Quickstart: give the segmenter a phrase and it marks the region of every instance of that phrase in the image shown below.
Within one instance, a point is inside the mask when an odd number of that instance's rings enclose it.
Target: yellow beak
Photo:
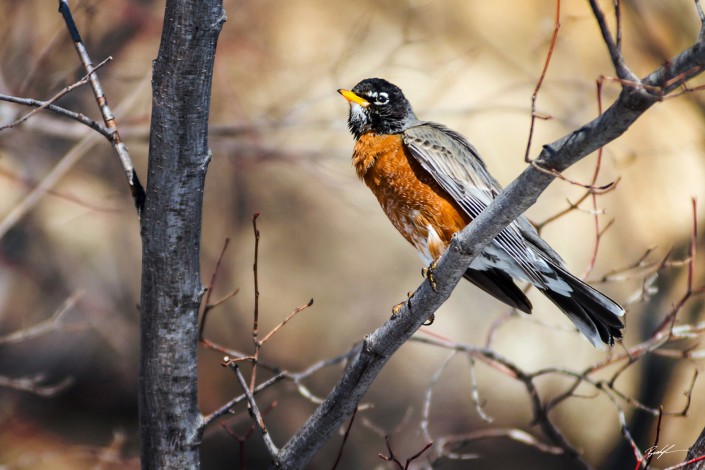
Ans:
[[[349,90],[339,89],[338,91],[347,101],[351,103],[355,103],[364,107],[368,107],[371,103]]]

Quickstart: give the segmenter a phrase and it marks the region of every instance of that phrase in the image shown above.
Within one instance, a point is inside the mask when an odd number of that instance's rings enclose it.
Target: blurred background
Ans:
[[[466,135],[483,155],[494,177],[506,185],[524,169],[532,97],[554,30],[555,1],[302,0],[295,2],[224,0],[228,18],[220,36],[213,83],[210,143],[213,153],[207,180],[203,223],[202,274],[207,285],[226,237],[231,239],[213,293],[214,301],[239,288],[239,294],[210,313],[205,336],[245,353],[252,353],[253,275],[253,212],[260,212],[260,319],[266,331],[312,297],[316,302],[279,331],[263,348],[262,360],[293,372],[344,352],[389,318],[391,308],[420,284],[422,261],[391,225],[350,165],[353,140],[346,127],[348,105],[335,91],[376,75],[400,85],[422,119],[439,121]],[[70,120],[42,112],[20,126],[0,132],[0,338],[19,331],[27,335],[0,344],[0,468],[138,468],[137,423],[138,309],[141,260],[138,222],[122,172],[110,145],[100,136]],[[614,221],[602,237],[594,269],[588,272],[596,241],[592,198],[541,230],[575,274],[597,281],[617,269],[622,274],[598,287],[628,307],[625,345],[632,346],[649,337],[686,290],[686,266],[674,262],[663,267],[655,280],[649,266],[628,270],[651,248],[645,263],[658,263],[671,251],[673,260],[686,259],[693,226],[691,197],[696,197],[699,214],[705,214],[704,95],[696,91],[655,105],[622,137],[605,149],[597,185],[620,180],[616,189],[596,198],[600,229]],[[146,180],[151,65],[159,46],[164,2],[145,0],[71,0],[79,31],[95,63],[114,57],[99,74],[142,181]],[[419,337],[439,336],[467,344],[484,345],[493,324],[501,320],[491,347],[529,373],[548,366],[580,371],[603,358],[543,296],[529,293],[536,310],[531,318],[510,315],[505,306],[463,282]],[[425,396],[450,351],[410,341],[394,356],[364,400],[370,406],[358,413],[338,469],[395,468],[379,458],[387,434],[402,462],[426,445],[420,427]],[[614,72],[588,2],[562,2],[560,34],[537,103],[537,112],[552,119],[537,121],[530,154],[598,115],[596,80]],[[0,93],[46,100],[84,75],[54,1],[4,0],[0,26]],[[457,354],[437,378],[428,418],[431,438],[502,428],[519,428],[550,444],[532,420],[531,404],[523,385],[480,363],[473,369],[483,410],[494,422],[483,421],[472,399],[472,375],[467,358]],[[642,77],[695,41],[700,24],[692,1],[623,1],[623,45],[626,61]],[[592,388],[579,388],[579,394],[552,411],[551,418],[591,464],[599,468],[634,468],[632,449],[622,437],[615,404]],[[703,363],[650,355],[624,372],[615,385],[625,396],[668,411],[682,411],[693,376]],[[458,450],[479,456],[471,462],[438,461],[442,468],[572,468],[571,460],[502,438],[478,440]],[[203,468],[264,468],[268,462],[257,432],[241,443],[217,424],[203,436]],[[285,380],[258,396],[263,409],[277,402],[265,419],[276,443],[282,446],[316,407]],[[674,447],[657,461],[660,467],[679,463],[705,424],[705,380],[697,380],[687,417],[663,417],[659,443]],[[206,414],[241,392],[231,372],[219,365],[223,354],[201,349],[199,404]],[[537,224],[570,207],[586,190],[556,180],[527,214]],[[654,443],[657,418],[619,399],[636,442],[644,450]],[[339,365],[320,370],[303,381],[313,394],[324,398],[342,371]],[[88,86],[61,98],[59,105],[100,118]],[[537,381],[543,401],[558,396],[572,384],[570,379],[552,375]],[[332,468],[342,439],[338,435],[317,455],[310,468]],[[590,184],[596,161],[595,154],[567,171],[568,178]],[[703,322],[703,301],[695,297],[679,314],[678,323]],[[245,408],[223,423],[242,440],[251,428]],[[0,126],[29,110],[0,101]],[[612,102],[620,86],[607,78],[603,83],[603,106]],[[60,318],[35,338],[32,327],[58,314]],[[638,301],[646,276],[652,280],[649,301]],[[702,263],[696,264],[696,285],[705,282]],[[681,350],[698,344],[694,340],[676,344]],[[611,1],[602,4],[611,21]]]

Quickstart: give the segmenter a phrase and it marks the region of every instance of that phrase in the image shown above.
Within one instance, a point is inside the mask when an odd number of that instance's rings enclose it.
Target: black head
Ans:
[[[415,115],[411,106],[399,87],[383,79],[375,78],[362,80],[350,90],[337,90],[349,101],[350,109],[348,124],[350,130],[356,138],[367,132],[373,132],[377,134],[390,134],[399,133],[419,122]]]

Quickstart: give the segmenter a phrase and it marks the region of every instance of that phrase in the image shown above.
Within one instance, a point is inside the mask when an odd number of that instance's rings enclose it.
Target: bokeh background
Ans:
[[[202,269],[207,284],[226,237],[231,239],[213,293],[214,300],[239,287],[240,293],[211,313],[205,335],[243,352],[250,353],[253,300],[253,212],[260,212],[260,312],[265,331],[312,297],[316,303],[284,327],[263,349],[262,359],[292,371],[343,353],[389,317],[391,308],[421,283],[421,260],[393,228],[349,164],[353,141],[346,128],[347,104],[336,92],[370,76],[384,77],[402,87],[421,118],[442,122],[466,135],[482,153],[496,179],[507,185],[525,166],[531,96],[544,63],[554,25],[555,2],[500,0],[271,1],[225,0],[228,17],[220,37],[213,84],[211,148],[214,152],[207,179],[203,224]],[[138,223],[121,169],[108,142],[73,122],[42,112],[19,127],[0,132],[0,337],[47,320],[69,301],[58,328],[44,336],[0,345],[0,377],[15,378],[42,375],[44,386],[73,382],[50,398],[0,385],[0,466],[5,469],[138,467],[137,419],[138,309],[141,260]],[[704,92],[694,92],[656,105],[622,137],[605,148],[599,185],[620,179],[617,189],[597,198],[600,226],[615,221],[603,238],[591,280],[635,263],[652,247],[649,260],[656,263],[672,249],[673,259],[685,259],[692,230],[691,197],[697,197],[699,214],[705,214]],[[99,74],[141,178],[146,176],[151,64],[158,50],[164,2],[145,0],[78,0],[70,3],[93,61],[114,58]],[[419,430],[425,391],[450,352],[411,342],[398,351],[364,400],[373,406],[359,412],[339,468],[393,468],[379,458],[387,434],[403,461],[426,444]],[[537,102],[537,112],[552,119],[537,122],[531,154],[597,115],[596,80],[614,73],[588,2],[561,2],[561,28],[553,58]],[[56,6],[51,1],[4,0],[0,24],[0,93],[45,100],[84,74]],[[437,437],[494,428],[517,427],[548,441],[531,422],[531,408],[523,386],[492,369],[476,365],[477,391],[493,424],[481,420],[471,398],[471,378],[467,359],[457,355],[439,377],[431,407],[430,432]],[[574,331],[561,313],[533,291],[534,317],[513,317],[498,330],[492,347],[527,371],[553,366],[579,371],[604,357]],[[623,1],[624,56],[636,74],[643,76],[693,42],[700,26],[692,1]],[[594,467],[634,468],[634,460],[611,402],[588,388],[555,410],[551,417]],[[682,410],[693,374],[703,363],[652,356],[633,365],[616,384],[624,394],[669,411]],[[507,315],[507,308],[464,282],[425,331],[465,343],[483,345],[493,322]],[[504,438],[480,440],[461,450],[479,454],[477,461],[442,461],[444,468],[571,468],[571,461]],[[660,270],[652,300],[629,304],[625,344],[630,346],[646,338],[686,290],[686,268],[675,264]],[[596,239],[591,199],[542,232],[577,275],[587,272]],[[256,432],[242,445],[217,424],[205,433],[203,468],[265,468],[267,459]],[[263,408],[276,401],[266,420],[276,443],[283,444],[315,408],[286,380],[259,396]],[[687,417],[665,417],[659,441],[675,449],[657,462],[664,466],[680,461],[705,424],[705,381],[697,380]],[[231,373],[219,365],[221,355],[202,348],[200,359],[200,401],[203,412],[211,411],[241,391]],[[585,192],[581,187],[555,181],[527,215],[538,223],[561,211]],[[639,446],[649,448],[656,433],[656,418],[620,401]],[[637,269],[599,287],[625,304],[638,293],[647,269]],[[59,100],[62,106],[99,118],[90,90],[84,87]],[[318,396],[324,396],[342,371],[338,365],[311,376],[304,383]],[[571,381],[551,376],[537,383],[545,400],[558,395]],[[310,468],[331,468],[340,444],[339,435],[316,457]],[[596,164],[594,155],[566,172],[574,180],[589,182]],[[694,298],[681,313],[679,322],[703,322],[703,302]],[[28,204],[33,192],[60,163],[67,166],[43,196]],[[238,435],[245,436],[251,425],[246,410],[224,422]],[[0,125],[12,121],[27,109],[0,102]],[[609,104],[620,88],[607,78],[603,87],[603,104]],[[702,263],[697,263],[696,284],[705,282]]]

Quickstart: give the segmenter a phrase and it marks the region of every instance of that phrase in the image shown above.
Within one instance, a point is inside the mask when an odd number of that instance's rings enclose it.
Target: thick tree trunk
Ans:
[[[207,135],[213,65],[217,39],[225,17],[221,0],[169,0],[167,4],[160,47],[153,71],[153,99],[146,206],[142,218],[143,253],[141,307],[141,350],[139,404],[142,467],[146,469],[177,468],[198,468],[200,436],[198,431],[200,419],[197,398],[197,318],[203,290],[199,272],[202,196],[209,155]]]

